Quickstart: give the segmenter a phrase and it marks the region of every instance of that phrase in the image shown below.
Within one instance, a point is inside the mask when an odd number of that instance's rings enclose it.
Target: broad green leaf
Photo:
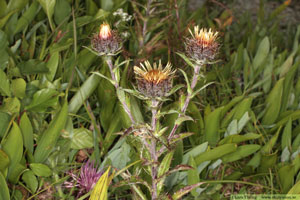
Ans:
[[[29,105],[25,107],[27,111],[28,110],[38,112],[45,112],[48,107],[52,107],[56,105],[58,101],[58,93],[56,90],[48,88],[46,88],[41,90],[40,90],[34,94],[33,99]]]
[[[220,138],[219,127],[220,127],[221,113],[223,107],[222,107],[215,109],[215,110],[206,116],[205,117],[205,137],[206,141],[208,141],[210,145],[215,146],[218,142]]]
[[[33,173],[37,176],[48,177],[52,175],[52,171],[47,165],[40,163],[32,163],[29,165]]]
[[[207,150],[208,144],[206,141],[205,143],[203,143],[191,149],[191,150],[184,154],[182,161],[182,164],[188,164],[188,163],[190,156],[191,156],[195,157],[204,152]]]
[[[281,185],[282,189],[282,193],[285,194],[291,189],[294,183],[294,165],[290,164],[288,165],[286,165],[280,168],[278,172],[279,178]]]
[[[13,124],[13,125],[8,135],[3,144],[2,148],[7,155],[8,155],[10,161],[9,168],[9,173],[11,173],[11,172],[21,160],[23,153],[23,144],[22,135],[20,130],[18,126],[14,121]]]
[[[267,108],[265,113],[262,119],[262,124],[269,125],[273,124],[276,120],[278,117],[280,112],[281,104],[283,89],[284,78],[282,78],[276,83],[274,87],[269,94],[266,100],[266,104]]]
[[[10,162],[8,155],[1,149],[0,150],[0,161],[1,159],[0,166],[0,173],[2,172],[4,175],[4,172],[7,168],[9,166]]]
[[[14,97],[15,96],[21,99],[24,97],[25,97],[26,87],[26,83],[24,79],[20,78],[16,79],[13,79],[11,82],[11,86]]]
[[[190,156],[189,161],[189,165],[194,168],[187,171],[188,177],[187,175],[188,185],[190,185],[195,184],[199,182],[200,182],[199,173],[198,175],[197,167],[196,163],[192,156]],[[198,192],[197,194],[196,189],[193,189],[191,192],[191,194],[195,197],[199,196],[198,195]]]
[[[288,72],[292,66],[293,64],[294,53],[293,55],[292,53],[282,65],[280,68],[280,78],[284,77]]]
[[[61,132],[61,131],[65,126],[67,119],[68,111],[68,107],[67,102],[64,102],[64,103],[60,111],[54,118],[50,123],[48,127],[44,133],[41,136],[37,143],[37,147],[34,153],[34,156],[35,162],[41,163],[45,161],[50,154],[54,147]]]
[[[5,178],[1,172],[0,173],[0,200],[8,200],[10,199],[10,195],[7,183],[5,179]]]
[[[270,169],[274,168],[275,164],[276,166],[277,158],[278,160],[277,152],[276,152],[272,154],[262,154],[260,164],[258,168],[258,172],[262,173],[266,173],[270,171]]]
[[[66,20],[71,16],[70,14],[72,10],[70,5],[68,1],[66,0],[57,0],[56,3],[54,13],[54,19],[57,25],[60,25],[64,20],[68,21]]]
[[[8,181],[14,184],[17,184],[19,181],[20,177],[24,171],[26,171],[27,168],[23,165],[21,163],[17,163],[16,167],[13,168],[8,175]],[[23,157],[22,160],[24,159]]]
[[[15,114],[20,112],[20,109],[21,105],[19,100],[15,97],[13,98],[8,98],[4,99],[4,106],[0,108],[0,111],[10,114],[10,115]]]
[[[4,112],[1,112],[0,110],[0,137],[2,138],[7,130],[7,128],[8,128],[11,117],[8,113]]]
[[[38,2],[37,1],[33,1],[29,8],[27,9],[18,21],[15,29],[14,34],[15,34],[23,30],[29,25],[30,25],[33,20],[35,17],[37,13],[39,6]]]
[[[237,150],[237,145],[235,144],[225,144],[220,146],[219,146],[207,151],[202,153],[194,158],[197,165],[200,165],[202,162],[207,161],[215,160],[220,158],[227,154],[231,153]]]
[[[34,145],[33,137],[33,128],[29,119],[26,112],[24,112],[20,120],[20,127],[22,134],[25,148],[32,154],[33,152],[33,143]]]
[[[38,1],[41,5],[48,18],[50,26],[52,31],[54,31],[55,26],[54,25],[53,20],[52,22],[52,17],[54,13],[55,3],[56,5],[56,0],[38,0]]]
[[[47,73],[49,71],[46,65],[46,63],[36,60],[31,59],[31,60],[19,63],[18,66],[19,69],[22,75],[31,75],[36,74]]]
[[[49,71],[46,75],[46,76],[49,81],[53,81],[56,73],[59,61],[59,52],[54,52],[56,53],[53,53],[47,63],[47,67],[49,70]]]
[[[225,163],[232,162],[239,160],[248,156],[254,153],[260,149],[262,147],[259,145],[254,144],[251,144],[247,145],[243,145],[238,147],[236,151],[226,155],[222,157],[222,161]]]
[[[107,11],[113,10],[112,9],[114,5],[114,1],[113,0],[109,1],[105,0],[100,0],[101,4],[101,8]]]
[[[109,174],[110,170],[110,166],[106,171],[100,178],[97,182],[94,188],[93,189],[90,197],[89,200],[107,200],[108,194],[108,188],[111,181],[114,176],[114,171],[110,176]]]
[[[107,159],[110,159],[113,167],[118,168],[116,169],[121,169],[125,167],[126,165],[130,160],[130,146],[125,142],[124,142],[121,147],[114,150],[110,153],[108,154]]]
[[[32,193],[35,193],[38,187],[38,181],[36,177],[32,171],[31,170],[27,170],[29,171],[24,172],[22,176],[22,180],[25,182],[26,186],[30,189]]]
[[[265,37],[260,43],[257,51],[253,61],[253,66],[254,70],[257,70],[264,61],[268,55],[270,50],[270,43],[268,37]]]
[[[0,92],[2,95],[3,96],[11,96],[10,85],[9,80],[3,70],[0,69]]]
[[[6,13],[5,14],[7,7],[7,5],[6,0],[0,0],[0,18],[2,18]]]
[[[78,128],[80,129],[74,129],[74,131],[71,138],[71,148],[74,149],[82,149],[89,148],[93,147],[93,136],[91,131],[87,129],[83,128]]]
[[[175,122],[175,124],[179,126],[180,124],[186,121],[193,121],[193,119],[189,116],[182,116],[178,118],[177,118]]]
[[[287,194],[300,194],[300,180],[296,183],[295,183],[293,187],[289,190]]]

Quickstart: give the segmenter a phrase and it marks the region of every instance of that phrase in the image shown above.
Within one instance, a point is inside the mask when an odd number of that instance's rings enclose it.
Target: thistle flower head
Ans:
[[[172,86],[172,81],[175,71],[176,70],[172,71],[172,67],[170,63],[166,63],[168,64],[163,68],[160,60],[158,64],[158,66],[155,62],[152,67],[149,61],[145,61],[144,64],[140,62],[140,67],[135,66],[134,68],[134,72],[136,75],[136,77],[138,85],[138,90],[144,95],[151,98],[160,97],[166,96],[167,92],[169,92]]]
[[[72,179],[71,181],[66,181],[65,183],[65,187],[69,188],[78,187],[79,189],[79,191],[78,196],[79,196],[92,190],[96,183],[103,173],[104,172],[94,166],[94,162],[87,161],[86,163],[82,165],[79,175],[74,173],[70,173],[70,175]]]
[[[193,34],[191,30],[189,30],[192,36],[192,38],[188,38],[186,41],[185,45],[187,54],[193,59],[197,61],[197,62],[204,63],[208,62],[213,61],[216,56],[219,46],[218,42],[216,41],[218,36],[218,32],[213,32],[210,28],[209,30],[205,29],[200,29],[200,31],[198,26],[194,26],[194,32]]]
[[[116,31],[113,31],[107,23],[103,23],[100,27],[100,30],[98,34],[94,34],[91,41],[92,47],[99,55],[113,55],[117,53],[121,48],[122,47],[121,40]]]

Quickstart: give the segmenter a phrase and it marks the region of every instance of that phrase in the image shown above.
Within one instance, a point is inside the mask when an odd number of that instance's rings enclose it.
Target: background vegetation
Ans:
[[[110,76],[106,61],[90,51],[90,39],[104,21],[118,31],[124,42],[122,52],[115,57],[114,64],[120,65],[121,75],[120,85],[124,88],[132,88],[136,84],[133,74],[133,66],[145,60],[156,61],[161,59],[163,63],[170,61],[175,68],[184,70],[190,78],[193,69],[176,53],[184,51],[184,42],[193,26],[208,27],[218,31],[221,46],[218,58],[220,62],[206,66],[196,88],[200,88],[207,83],[214,82],[194,98],[186,111],[195,121],[185,121],[180,128],[180,132],[193,132],[193,135],[180,141],[175,147],[171,168],[179,164],[190,165],[193,169],[177,172],[168,176],[164,184],[164,191],[171,194],[188,185],[202,182],[202,186],[192,190],[184,199],[212,199],[229,198],[230,194],[288,194],[300,194],[300,114],[299,45],[300,25],[296,24],[282,23],[285,11],[292,1],[283,1],[270,11],[265,6],[268,2],[260,1],[255,17],[246,12],[238,15],[231,10],[226,1],[208,1],[202,6],[191,12],[188,0],[150,0],[146,1],[106,0],[0,0],[0,92],[1,96],[0,123],[0,199],[76,199],[79,188],[67,189],[63,183],[70,178],[69,170],[77,172],[81,164],[89,158],[99,164],[102,169],[112,166],[116,171],[124,169],[112,181],[109,187],[108,199],[141,199],[141,192],[147,199],[151,195],[144,186],[139,184],[140,178],[147,180],[148,176],[139,160],[139,151],[132,136],[121,137],[123,131],[130,127],[130,121],[119,102],[114,87],[109,81],[90,72],[98,72]],[[137,98],[129,95],[131,110],[136,120],[141,124],[152,117],[149,108]],[[183,87],[163,105],[163,110],[178,110],[181,101],[180,97],[187,91]],[[172,113],[162,117],[161,124],[171,129],[178,114]],[[178,72],[174,80],[174,85],[185,84],[184,77]],[[122,176],[125,171],[133,176],[129,178]]]

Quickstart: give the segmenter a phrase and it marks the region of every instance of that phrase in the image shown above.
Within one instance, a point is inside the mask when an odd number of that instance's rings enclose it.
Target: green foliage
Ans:
[[[216,199],[227,198],[226,189],[238,193],[265,193],[300,194],[300,139],[299,130],[300,110],[299,49],[300,26],[280,24],[281,14],[291,2],[285,1],[270,12],[265,12],[268,1],[261,1],[255,21],[248,12],[236,18],[234,11],[209,1],[195,11],[190,10],[188,1],[147,0],[137,1],[115,0],[0,0],[0,194],[0,199],[37,199],[47,193],[60,199],[76,199],[81,188],[75,187],[71,189],[64,187],[65,181],[69,181],[71,171],[77,172],[77,166],[88,159],[93,160],[103,169],[107,169],[92,191],[87,191],[78,198],[103,199],[151,199],[156,191],[157,199]],[[167,98],[158,99],[158,106],[138,93],[133,71],[133,67],[144,60],[170,62],[177,71],[173,81],[173,88]],[[188,29],[192,30],[195,24],[218,31],[220,47],[217,60],[201,67],[197,81],[193,86],[196,65],[185,53],[185,39],[190,37]],[[101,57],[91,49],[90,40],[103,22],[107,22],[119,34],[123,44],[122,51],[111,57]],[[109,187],[111,183],[121,187]],[[174,137],[169,136],[174,129]]]

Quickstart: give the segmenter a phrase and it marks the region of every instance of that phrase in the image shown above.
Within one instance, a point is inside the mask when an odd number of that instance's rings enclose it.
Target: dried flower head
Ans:
[[[186,41],[185,45],[187,54],[193,59],[198,62],[203,63],[213,61],[216,56],[219,46],[218,42],[216,41],[218,36],[218,32],[213,32],[210,28],[209,30],[205,29],[200,29],[200,31],[198,26],[194,26],[194,35],[191,30],[189,30],[192,36],[192,38],[188,38]]]
[[[80,170],[80,174],[70,173],[70,175],[72,179],[71,181],[67,181],[63,184],[65,184],[65,187],[69,188],[78,187],[79,189],[79,191],[78,196],[82,196],[81,195],[86,193],[93,189],[99,178],[102,176],[103,172],[98,168],[94,166],[94,162],[87,161],[85,164],[83,164]]]
[[[121,42],[121,40],[116,31],[111,30],[110,26],[106,23],[104,23],[100,26],[100,30],[98,34],[94,34],[94,35],[91,41],[92,47],[95,51],[99,53],[99,55],[113,55],[117,53],[121,48],[122,47]]]
[[[157,63],[154,63],[152,67],[148,60],[143,63],[139,63],[141,67],[134,66],[134,72],[135,72],[138,85],[138,90],[144,95],[151,98],[160,97],[166,96],[166,95],[170,90],[172,86],[172,81],[175,71],[176,70],[172,71],[172,67],[170,63],[167,63],[163,70],[161,62],[160,60],[158,65],[157,67]]]

